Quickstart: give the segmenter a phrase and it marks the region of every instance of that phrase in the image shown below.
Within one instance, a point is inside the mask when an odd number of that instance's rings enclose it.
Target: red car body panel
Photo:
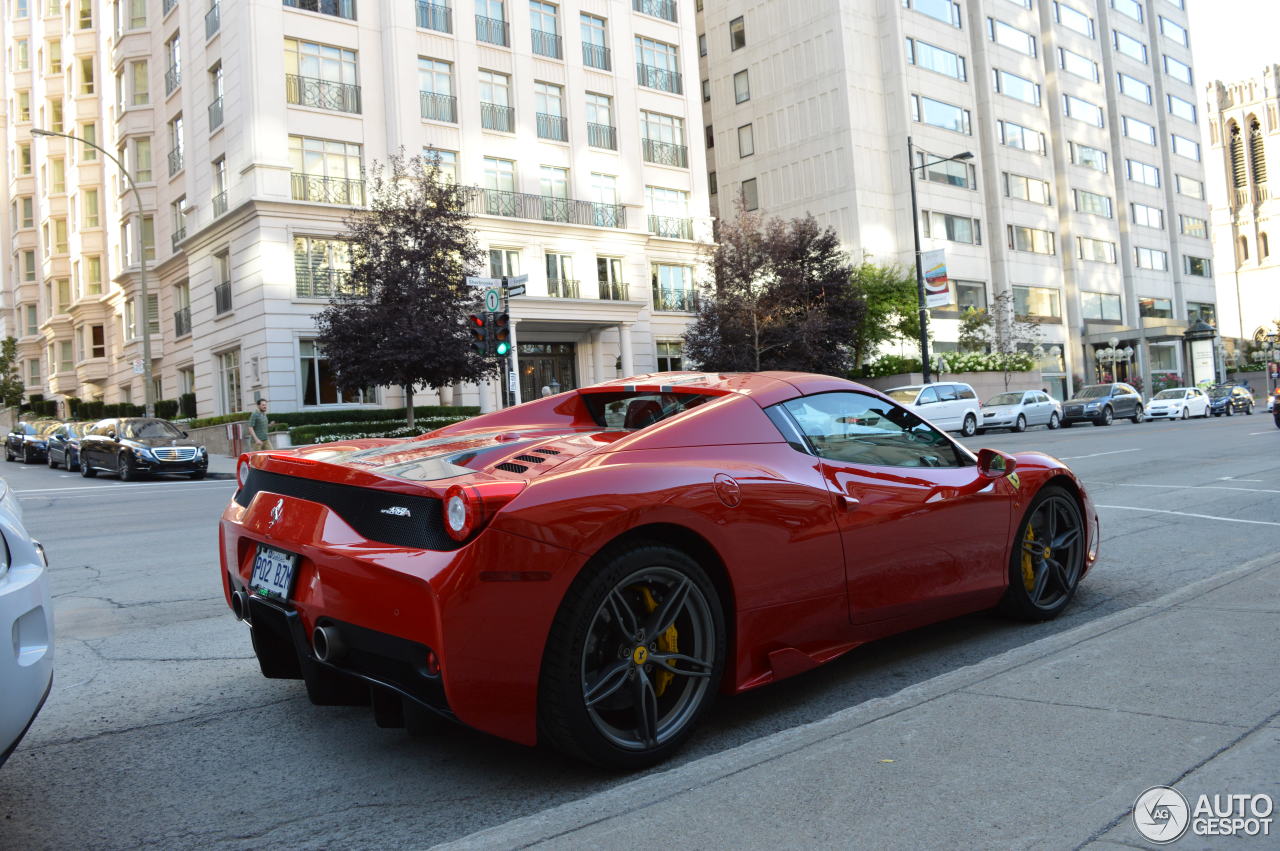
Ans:
[[[1087,528],[1086,571],[1096,557],[1097,515],[1078,480],[1062,463],[1039,453],[1018,454],[1016,477],[984,479],[974,466],[939,468],[876,467],[828,462],[791,447],[762,409],[795,396],[840,390],[884,395],[842,379],[793,373],[714,375],[668,373],[597,385],[455,424],[413,441],[366,440],[243,456],[252,469],[392,493],[441,497],[456,480],[527,482],[467,543],[452,551],[413,549],[368,540],[332,509],[314,501],[263,490],[245,508],[233,500],[222,516],[220,540],[224,594],[247,589],[258,543],[275,546],[300,555],[291,603],[309,636],[320,616],[428,645],[437,653],[450,710],[470,726],[525,744],[536,743],[539,669],[554,617],[571,583],[596,554],[624,535],[675,534],[699,549],[719,584],[732,622],[723,691],[737,693],[813,667],[867,641],[907,628],[993,606],[1006,589],[1013,533],[1032,496],[1051,479],[1063,480],[1079,494]],[[606,430],[593,422],[583,396],[634,389],[703,392],[708,402],[636,431]],[[484,459],[458,477],[414,482],[379,469],[464,449]],[[543,462],[522,473],[497,471],[495,463],[544,449]],[[375,460],[350,460],[353,450],[386,447]]]

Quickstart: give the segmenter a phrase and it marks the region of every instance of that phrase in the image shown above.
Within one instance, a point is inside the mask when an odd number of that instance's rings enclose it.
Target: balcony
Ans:
[[[625,282],[609,281],[598,281],[598,287],[599,297],[601,300],[624,301],[629,300],[629,287]]]
[[[225,190],[213,196],[211,203],[212,211],[214,218],[220,217],[226,213],[228,209],[228,194]]]
[[[167,156],[168,162],[169,176],[172,177],[183,169],[184,161],[183,152],[181,148],[170,151]]]
[[[536,113],[537,134],[539,138],[567,142],[568,138],[567,120],[562,116],[553,115],[544,113]]]
[[[176,66],[172,66],[165,72],[164,79],[166,96],[172,94],[181,83],[181,69]]]
[[[417,27],[447,33],[453,33],[452,10],[448,6],[429,2],[425,0],[417,0]]]
[[[186,237],[186,230],[185,225],[175,230],[171,236],[171,244],[172,250],[175,254],[179,249],[179,245]]]
[[[548,296],[556,298],[580,298],[580,288],[578,280],[564,279],[548,279]]]
[[[633,9],[638,12],[672,22],[677,22],[676,0],[633,0]]]
[[[363,292],[349,284],[346,270],[322,268],[311,268],[307,263],[306,258],[299,258],[295,265],[296,294],[298,298],[329,298],[337,296],[360,296]]]
[[[190,307],[184,307],[174,312],[174,332],[177,339],[191,334],[191,320]]]
[[[514,107],[484,102],[480,102],[481,111],[482,129],[505,132],[514,132]]]
[[[660,216],[649,214],[648,219],[648,229],[651,234],[667,238],[692,240],[692,218]]]
[[[643,138],[643,157],[646,162],[683,168],[688,168],[688,150],[686,146],[645,138]]]
[[[232,311],[232,302],[231,281],[224,281],[215,286],[214,290],[215,300],[215,314],[220,315]]]
[[[284,6],[352,20],[356,20],[356,5],[355,0],[283,0]]]
[[[328,110],[357,114],[361,114],[361,88],[355,85],[296,75],[286,74],[286,96],[289,104],[311,107]]]
[[[621,205],[596,203],[573,199],[471,187],[468,193],[466,208],[469,213],[603,227],[626,228],[625,208]]]
[[[637,70],[638,84],[646,87],[677,94],[683,94],[682,81],[682,75],[678,72],[656,67],[642,63],[637,63]]]
[[[583,43],[583,64],[588,67],[607,71],[611,70],[611,52],[609,48],[601,45]]]
[[[223,98],[220,96],[211,103],[208,108],[209,126],[211,132],[222,125],[223,121]]]
[[[453,96],[427,92],[420,92],[420,110],[422,119],[453,123],[457,123],[457,99]]]
[[[555,33],[537,29],[531,30],[532,50],[534,54],[557,59],[563,59],[562,38]]]
[[[698,310],[698,296],[696,290],[668,289],[654,287],[652,291],[654,310],[663,311],[694,312]]]
[[[363,206],[365,202],[364,180],[360,180],[299,173],[291,173],[292,198],[296,200],[351,206]]]
[[[617,128],[611,125],[587,123],[588,140],[589,146],[613,150],[617,150]]]
[[[505,21],[476,15],[476,37],[478,41],[503,46],[509,46],[509,25]]]
[[[205,24],[206,40],[211,39],[220,29],[220,3],[214,3],[205,14]]]

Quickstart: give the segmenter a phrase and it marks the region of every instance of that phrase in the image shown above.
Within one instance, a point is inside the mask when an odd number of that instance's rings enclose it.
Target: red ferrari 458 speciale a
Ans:
[[[1097,555],[1098,516],[1080,481],[1061,462],[1040,453],[972,452],[879,392],[845,380],[801,373],[708,374],[684,372],[643,376],[579,389],[477,417],[410,440],[370,439],[245,455],[239,462],[237,490],[220,523],[222,579],[228,604],[249,629],[264,676],[304,679],[310,699],[319,704],[372,703],[378,724],[398,727],[436,714],[526,745],[542,742],[597,764],[635,768],[658,762],[682,745],[718,692],[737,693],[810,669],[875,638],[993,606],[1022,619],[1050,619],[1064,608]]]

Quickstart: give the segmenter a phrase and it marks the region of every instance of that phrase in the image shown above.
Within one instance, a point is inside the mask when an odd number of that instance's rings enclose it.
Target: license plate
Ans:
[[[295,554],[264,545],[259,545],[256,554],[250,584],[252,589],[267,596],[283,599],[289,598],[298,558]]]

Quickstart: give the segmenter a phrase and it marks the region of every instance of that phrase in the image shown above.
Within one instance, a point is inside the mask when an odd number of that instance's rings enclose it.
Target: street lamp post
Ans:
[[[948,161],[963,161],[973,158],[973,153],[967,151],[950,157],[938,158],[914,166],[914,149],[912,137],[908,135],[907,140],[908,147],[909,179],[912,215],[919,321],[919,338],[921,354],[923,383],[929,383],[931,379],[930,362],[928,347],[928,312],[922,264],[918,207],[916,185],[916,170]]]
[[[126,180],[134,197],[138,219],[138,236],[139,284],[141,307],[141,321],[143,352],[143,368],[145,415],[152,418],[155,414],[155,402],[152,369],[148,289],[146,273],[145,244],[143,230],[143,207],[140,194],[131,175],[118,158],[109,151],[96,143],[71,134],[38,128],[32,128],[31,133],[38,136],[57,136],[66,138],[95,148],[115,163]],[[140,312],[135,311],[135,322]]]

